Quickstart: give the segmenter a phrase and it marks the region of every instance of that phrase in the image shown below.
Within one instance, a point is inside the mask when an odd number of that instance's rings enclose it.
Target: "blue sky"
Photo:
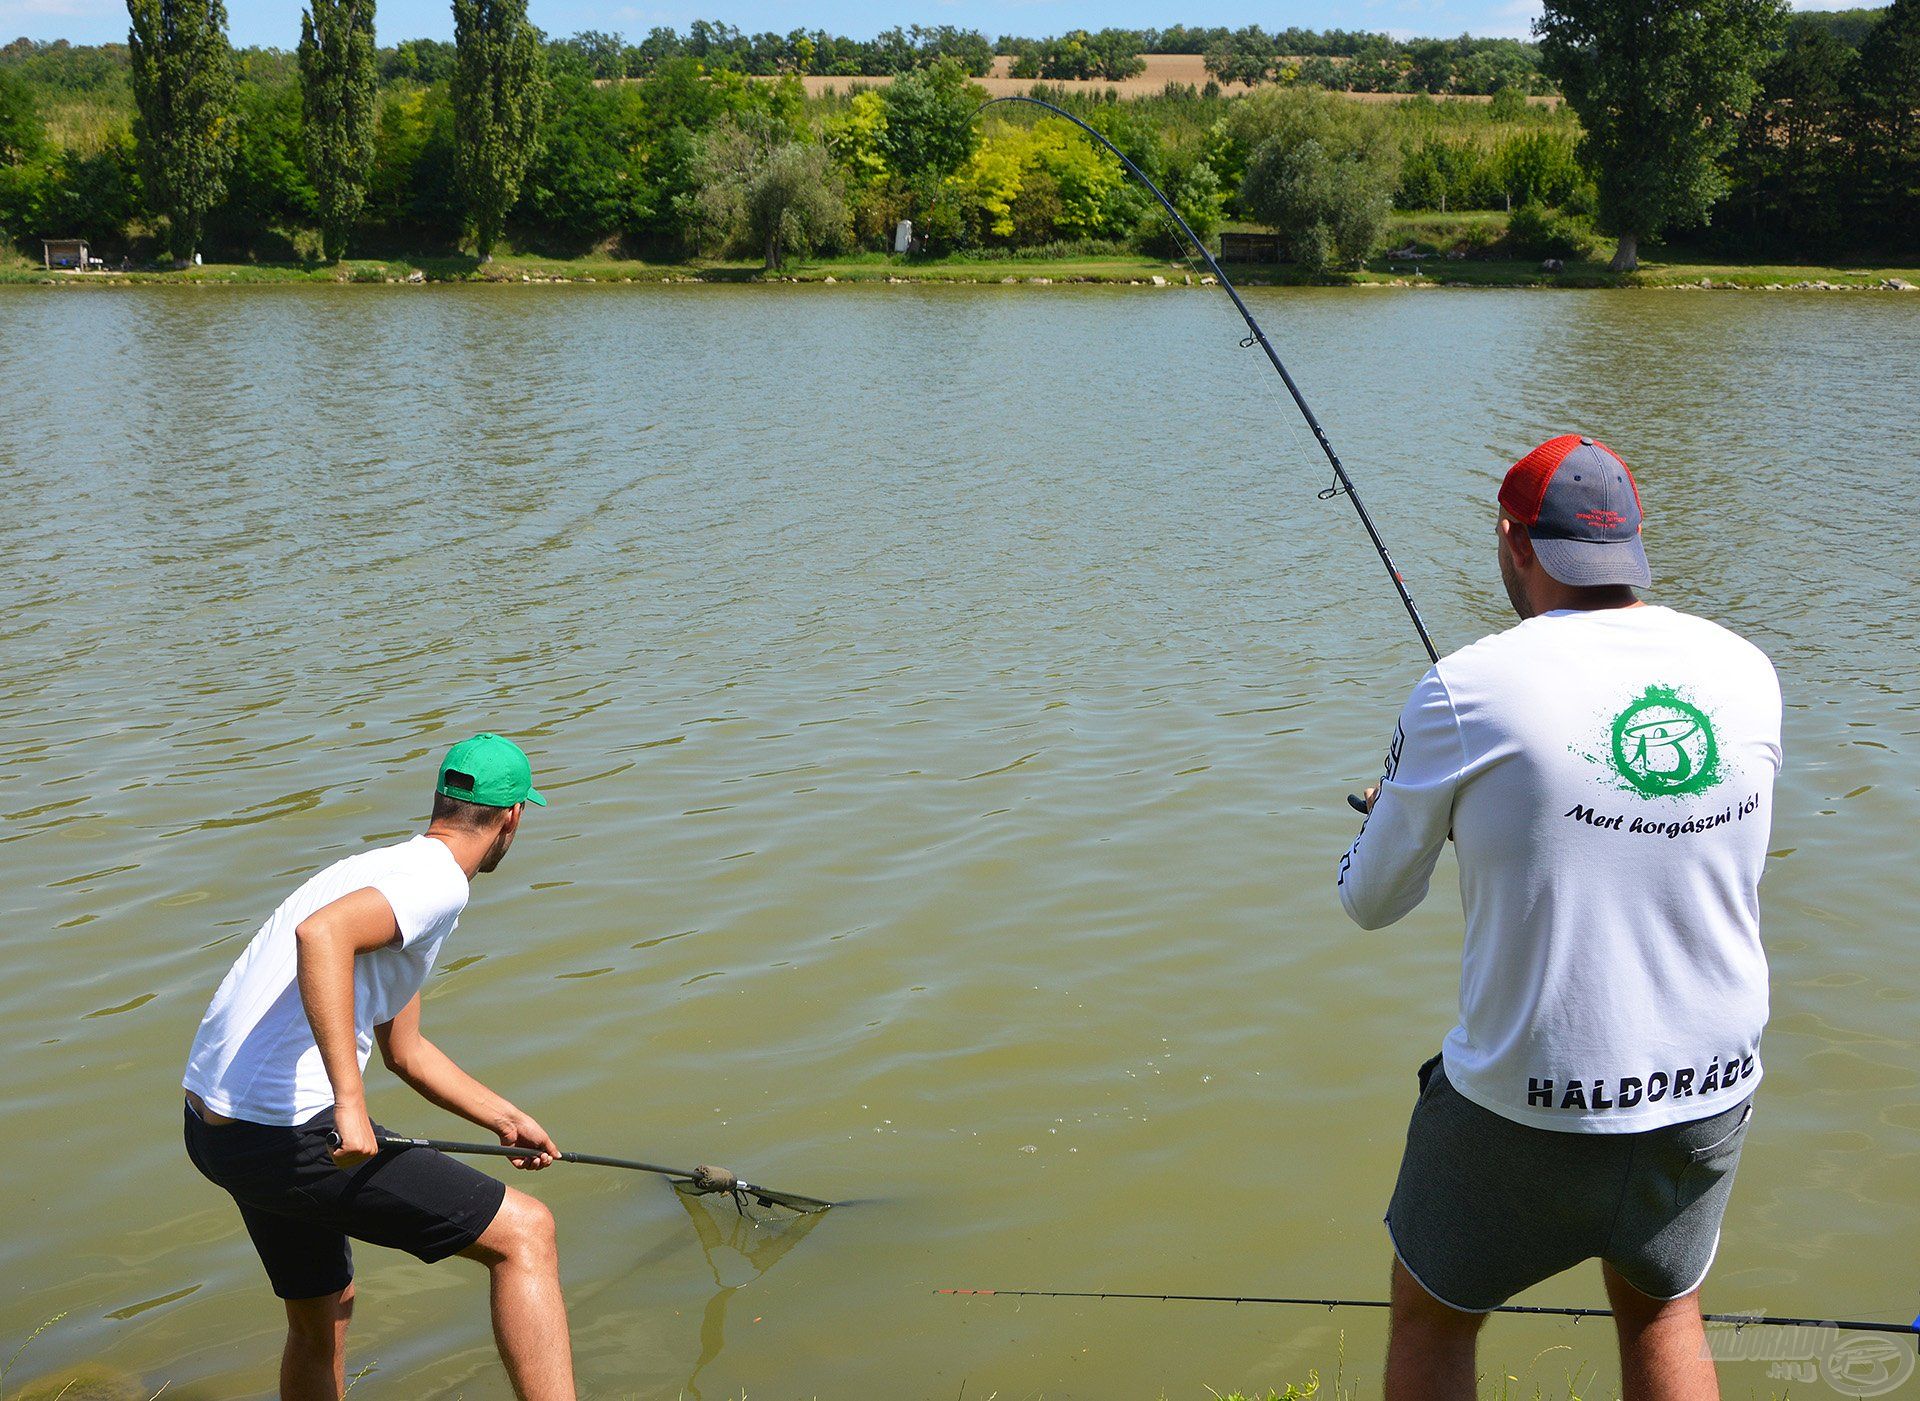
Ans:
[[[992,37],[1002,33],[1049,34],[1077,27],[1156,26],[1174,23],[1385,30],[1402,36],[1474,34],[1525,36],[1539,0],[1365,0],[1345,5],[1314,0],[1260,3],[1243,0],[967,0],[928,0],[906,7],[893,0],[845,0],[827,5],[815,0],[712,0],[691,7],[648,0],[529,0],[530,17],[550,34],[563,35],[592,27],[637,37],[656,24],[684,29],[695,17],[721,19],[751,31],[817,28],[864,37],[897,23],[950,24],[980,29]],[[0,0],[0,43],[17,36],[90,42],[125,39],[127,21],[123,0]],[[227,0],[234,42],[291,47],[297,38],[303,0]],[[378,33],[382,43],[409,37],[451,38],[450,5],[444,0],[378,0]],[[1842,8],[1859,0],[1804,0],[1796,8]]]

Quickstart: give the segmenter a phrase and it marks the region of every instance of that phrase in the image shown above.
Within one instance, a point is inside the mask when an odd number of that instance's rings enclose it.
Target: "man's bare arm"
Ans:
[[[296,929],[298,986],[302,1002],[335,1097],[336,1127],[342,1145],[332,1153],[334,1162],[343,1167],[352,1167],[372,1157],[378,1151],[366,1109],[355,1027],[354,957],[397,943],[401,937],[394,911],[382,893],[369,887],[345,895],[309,915]]]
[[[537,1169],[550,1165],[559,1151],[546,1131],[528,1115],[466,1072],[420,1032],[420,998],[417,994],[393,1020],[374,1027],[384,1062],[395,1074],[431,1102],[496,1133],[504,1146],[525,1146],[533,1150],[526,1158],[509,1159],[518,1167]]]

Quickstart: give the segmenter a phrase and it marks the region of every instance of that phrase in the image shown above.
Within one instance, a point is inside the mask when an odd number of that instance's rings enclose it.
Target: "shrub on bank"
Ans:
[[[1241,201],[1250,216],[1274,228],[1291,260],[1313,271],[1360,262],[1379,246],[1386,228],[1400,176],[1400,150],[1382,119],[1372,109],[1326,94],[1303,89],[1256,93],[1236,116],[1242,139],[1251,151],[1241,189]]]
[[[702,137],[695,165],[700,190],[688,212],[699,242],[714,252],[753,252],[762,256],[766,270],[779,270],[788,256],[805,256],[817,249],[835,250],[844,244],[849,221],[842,179],[823,146],[791,139],[781,128],[764,120],[744,122],[729,117]]]
[[[1541,205],[1529,204],[1516,209],[1509,218],[1504,245],[1512,256],[1530,259],[1537,258],[1582,259],[1591,252],[1597,237],[1590,223],[1576,215]]]
[[[1388,252],[1409,251],[1417,255],[1435,256],[1456,253],[1468,258],[1492,257],[1505,235],[1506,220],[1498,215],[1476,213],[1449,215],[1420,212],[1396,214],[1387,237]]]

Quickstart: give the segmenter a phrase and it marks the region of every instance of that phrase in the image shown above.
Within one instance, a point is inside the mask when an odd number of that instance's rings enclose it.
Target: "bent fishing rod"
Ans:
[[[827,1210],[835,1203],[751,1184],[725,1168],[705,1164],[688,1170],[588,1153],[564,1152],[554,1155],[554,1161],[624,1169],[663,1176],[686,1185],[698,1194],[726,1194],[744,1214],[745,1201],[752,1199],[764,1207],[778,1207],[804,1214]],[[524,1159],[540,1156],[539,1151],[524,1146],[460,1142],[376,1133],[375,1140],[381,1149],[425,1148],[452,1154]],[[328,1140],[336,1149],[342,1144],[338,1132],[329,1130]]]
[[[1021,1297],[1310,1306],[1331,1310],[1342,1308],[1391,1309],[1391,1304],[1384,1300],[1100,1291],[963,1289],[945,1288],[934,1291],[940,1295],[960,1297]],[[1703,1321],[1736,1326],[1802,1327],[1915,1336],[1920,1341],[1920,1318],[1908,1323],[1784,1316],[1756,1313],[1702,1313]],[[1491,1309],[1491,1313],[1574,1318],[1614,1318],[1612,1310],[1566,1307],[1505,1305]]]
[[[1015,103],[1036,106],[1072,122],[1108,152],[1156,199],[1190,245],[1197,251],[1246,324],[1249,334],[1241,341],[1242,347],[1260,346],[1282,381],[1332,468],[1335,483],[1318,494],[1325,501],[1341,495],[1349,501],[1364,528],[1431,661],[1439,661],[1439,655],[1415,603],[1376,526],[1328,436],[1272,344],[1220,264],[1169,199],[1147,175],[1107,137],[1085,121],[1051,102],[1029,96],[1004,96],[984,102],[975,115],[996,104]]]

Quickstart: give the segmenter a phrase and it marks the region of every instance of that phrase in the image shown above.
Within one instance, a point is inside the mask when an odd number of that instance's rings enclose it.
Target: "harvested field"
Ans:
[[[1048,86],[1067,90],[1097,93],[1114,87],[1124,99],[1159,95],[1170,81],[1202,88],[1209,80],[1202,55],[1146,55],[1146,70],[1131,78],[1115,82],[1104,80],[1046,80]],[[1010,54],[996,57],[991,74],[974,80],[992,96],[1024,95],[1040,80],[1012,77],[1010,73],[1014,60]],[[843,91],[853,84],[884,86],[892,81],[891,76],[853,77],[807,75],[801,80],[810,96],[833,91]],[[1250,89],[1244,83],[1223,84],[1223,91],[1243,93]]]
[[[991,75],[973,80],[994,97],[1020,95],[1030,92],[1036,81],[1045,81],[1047,86],[1073,91],[1099,93],[1112,87],[1123,100],[1159,96],[1169,82],[1203,88],[1210,78],[1200,54],[1146,54],[1146,67],[1138,76],[1116,82],[1104,80],[1036,80],[1009,76],[1014,59],[1009,54],[996,57]],[[800,78],[809,96],[845,91],[854,85],[885,86],[893,80],[890,76],[859,77],[807,75]],[[1371,102],[1405,101],[1411,94],[1385,93],[1350,93],[1355,100]],[[1485,96],[1440,94],[1441,101],[1484,102],[1492,100]],[[1222,84],[1223,92],[1242,95],[1252,89],[1245,83]],[[1528,100],[1537,105],[1557,105],[1558,97],[1533,97]]]

